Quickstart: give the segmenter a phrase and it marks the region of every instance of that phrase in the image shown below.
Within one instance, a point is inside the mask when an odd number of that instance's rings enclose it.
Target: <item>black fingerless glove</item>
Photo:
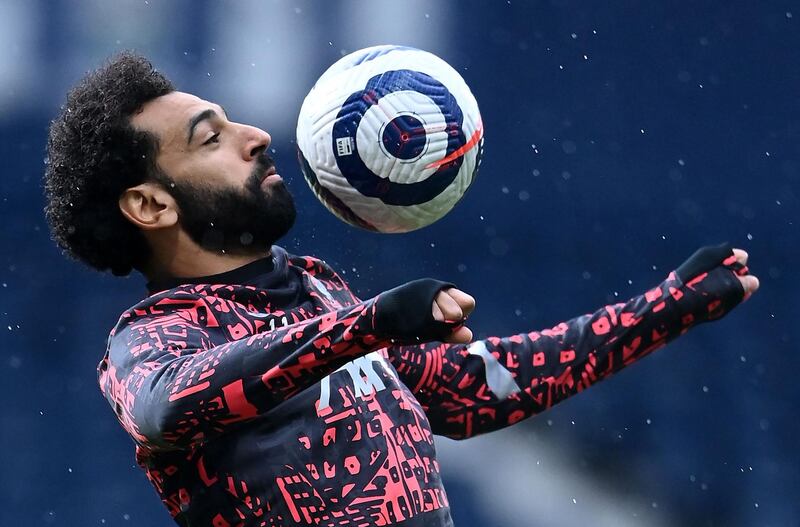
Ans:
[[[718,300],[710,302],[709,307],[708,319],[712,319],[724,315],[744,299],[744,288],[737,277],[747,274],[749,268],[736,261],[730,243],[724,243],[716,246],[709,246],[699,249],[687,260],[677,268],[675,272],[677,277],[687,288],[697,291],[703,296]]]
[[[435,341],[447,338],[463,321],[445,322],[435,320],[432,312],[432,308],[435,297],[441,290],[454,287],[452,284],[428,278],[424,278],[407,283],[380,294],[377,298],[375,321],[375,328],[379,334],[397,340],[409,342]]]

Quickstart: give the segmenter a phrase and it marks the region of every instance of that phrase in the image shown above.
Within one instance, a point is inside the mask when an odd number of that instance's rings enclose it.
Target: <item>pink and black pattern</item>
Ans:
[[[667,343],[698,323],[722,316],[742,299],[742,291],[730,261],[683,280],[674,272],[659,286],[623,304],[612,305],[541,331],[459,345],[433,343],[397,346],[375,325],[383,295],[363,302],[354,296],[340,277],[321,261],[307,257],[293,257],[274,246],[271,257],[231,272],[171,287],[150,296],[123,314],[110,336],[108,350],[98,369],[100,386],[122,424],[136,443],[137,460],[178,524],[217,526],[452,526],[434,446],[434,433],[461,439],[514,424],[582,390]]]

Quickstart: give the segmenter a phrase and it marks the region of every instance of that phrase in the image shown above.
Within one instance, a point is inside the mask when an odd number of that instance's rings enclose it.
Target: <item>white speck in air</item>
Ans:
[[[753,237],[751,233],[748,233],[747,236],[746,236],[749,241],[752,241]]]
[[[646,419],[646,424],[651,425],[649,424],[653,424],[652,423],[651,419],[647,418],[649,419]]]
[[[571,36],[572,39],[577,39],[577,35],[576,33],[572,33]]]
[[[685,166],[685,161],[682,159],[678,159],[678,164],[681,166]]]
[[[704,393],[708,393],[709,391],[709,390],[708,386],[704,386],[703,385],[702,390]]]

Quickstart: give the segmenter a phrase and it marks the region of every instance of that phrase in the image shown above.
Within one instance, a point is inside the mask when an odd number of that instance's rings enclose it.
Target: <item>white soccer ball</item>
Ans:
[[[436,55],[414,48],[384,45],[359,50],[338,60],[321,76],[303,102],[298,119],[297,132],[298,157],[306,180],[320,201],[340,219],[368,230],[391,233],[407,232],[429,225],[444,216],[462,197],[476,176],[483,151],[483,126],[476,99],[459,73]]]

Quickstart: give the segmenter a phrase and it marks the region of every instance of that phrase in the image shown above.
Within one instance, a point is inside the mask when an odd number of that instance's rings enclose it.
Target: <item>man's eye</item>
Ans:
[[[219,142],[219,133],[214,133],[208,140],[203,143],[203,145],[206,145]]]

